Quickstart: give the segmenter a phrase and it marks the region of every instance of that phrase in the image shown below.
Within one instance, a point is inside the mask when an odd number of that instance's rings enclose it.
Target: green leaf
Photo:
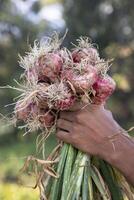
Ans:
[[[106,187],[105,189],[104,185],[97,174],[93,167],[90,167],[90,170],[89,168],[91,176],[95,184],[103,199],[104,200],[109,200],[110,199],[107,194]]]
[[[84,169],[84,172],[82,186],[82,200],[91,200],[89,198],[89,194],[88,181],[88,167],[87,165]],[[88,163],[87,164],[88,166]]]
[[[53,200],[59,200],[58,197],[60,189],[62,182],[62,177],[63,171],[65,164],[65,162],[67,157],[69,146],[68,144],[64,144],[61,150],[60,160],[58,164],[57,171],[58,175],[59,173],[59,178],[55,179],[54,179],[51,190],[50,194],[50,198],[48,199]]]
[[[77,157],[75,161],[74,167],[71,175],[70,182],[70,187],[68,189],[68,195],[66,200],[72,200],[77,199],[80,193],[80,192],[82,181],[83,174],[84,170],[87,160],[87,156],[81,152],[79,150],[78,153]]]
[[[88,172],[87,170],[88,176],[88,184],[89,196],[89,200],[94,200],[93,187],[92,179],[90,170],[90,166],[87,168]],[[89,162],[89,164],[90,164],[90,163]]]
[[[74,162],[75,152],[76,150],[71,146],[73,145],[69,145],[69,148],[66,161],[64,170],[63,181],[62,192],[61,199],[63,200],[67,198],[67,187],[68,189],[70,185],[69,181],[70,183],[70,175],[71,177],[72,167]]]
[[[102,160],[100,160],[100,168],[103,176],[109,188],[112,198],[112,200],[123,200],[123,196],[121,192],[120,186],[117,183],[114,177],[113,176],[113,171],[111,166],[104,161]]]

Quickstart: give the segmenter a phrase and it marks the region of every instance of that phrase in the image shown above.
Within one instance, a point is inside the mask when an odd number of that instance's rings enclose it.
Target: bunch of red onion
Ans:
[[[54,123],[56,116],[57,111],[66,110],[73,106],[76,101],[82,101],[84,95],[90,103],[99,104],[104,104],[108,97],[111,95],[115,88],[115,83],[111,77],[107,75],[108,62],[100,58],[98,51],[88,40],[87,38],[80,38],[78,41],[78,46],[74,46],[76,47],[70,51],[65,48],[60,48],[60,44],[58,45],[54,45],[52,40],[44,46],[42,46],[36,43],[30,53],[20,60],[20,65],[25,69],[23,76],[26,87],[27,92],[25,92],[16,104],[15,111],[16,116],[18,120],[23,120],[29,128],[29,123],[36,122],[39,126],[35,125],[36,128],[42,128],[51,127]]]
[[[24,58],[20,57],[20,66],[24,68],[24,72],[22,78],[24,84],[20,90],[22,93],[16,104],[14,112],[17,119],[24,122],[28,131],[33,131],[39,129],[46,131],[49,131],[52,127],[56,125],[56,120],[60,111],[69,109],[77,102],[83,101],[89,104],[104,104],[108,98],[113,92],[115,88],[115,82],[107,73],[109,66],[109,62],[101,58],[100,58],[98,50],[89,42],[88,38],[80,38],[77,45],[71,50],[60,47],[60,41],[51,39],[43,45],[36,43],[29,53],[28,52]],[[61,174],[65,174],[64,180],[68,179],[63,184],[63,188],[59,189],[59,185],[62,185],[62,179],[51,181],[50,185],[51,191],[49,195],[49,200],[66,200],[81,199],[80,192],[82,183],[82,177],[86,169],[83,167],[79,168],[75,168],[71,171],[66,170],[71,164],[76,163],[79,165],[85,166],[87,162],[90,164],[88,157],[80,152],[73,149],[73,147],[65,144],[62,149],[59,165],[57,167],[57,172]],[[47,173],[52,175],[52,168],[49,172],[47,165]],[[65,163],[65,157],[70,159]],[[63,190],[60,195],[56,192]],[[64,184],[65,184],[67,188],[65,192]],[[77,177],[78,173],[82,176]],[[70,184],[69,180],[73,182]],[[73,178],[75,173],[75,179]],[[103,191],[101,187],[101,192]]]

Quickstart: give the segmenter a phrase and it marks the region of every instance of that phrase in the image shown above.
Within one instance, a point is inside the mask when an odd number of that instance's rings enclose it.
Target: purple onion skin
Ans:
[[[55,109],[63,111],[61,110],[68,110],[69,109],[74,105],[76,98],[72,96],[69,97],[63,100],[59,100],[55,102],[54,107]]]
[[[30,119],[32,120],[33,118],[33,120],[37,118],[39,120],[41,127],[47,128],[45,127],[51,127],[53,125],[55,117],[54,116],[51,112],[48,112],[48,109],[45,109],[37,107],[37,105],[33,103],[31,103],[29,104],[25,107],[24,108],[20,108],[20,106],[21,105],[17,104],[15,109],[16,117],[19,120],[24,122],[28,122],[26,121]]]
[[[36,69],[38,73],[38,79],[39,81],[43,80],[42,81],[46,80],[46,77],[50,79],[51,82],[55,82],[55,81],[58,77],[62,69],[62,65],[63,63],[62,59],[58,53],[49,53],[49,54],[41,56],[35,64]]]
[[[104,104],[105,102],[109,97],[114,92],[116,85],[114,81],[110,76],[106,76],[105,78],[98,78],[98,80],[93,84],[93,88],[95,92],[95,96],[93,97],[92,102],[95,104]]]
[[[47,111],[46,113],[46,111],[40,115],[39,119],[41,126],[42,127],[46,128],[47,126],[47,128],[52,126],[54,123],[55,118],[53,114],[52,113]]]
[[[99,59],[99,55],[97,49],[96,49],[92,47],[90,48],[76,49],[72,52],[72,56],[74,63],[80,63],[82,60],[87,59],[88,59],[89,63],[93,65],[95,65],[95,64]]]
[[[63,79],[68,81],[72,84],[75,89],[77,93],[83,93],[85,90],[86,92],[90,90],[92,85],[97,81],[98,77],[98,73],[96,68],[91,65],[86,65],[88,66],[83,66],[82,73],[79,73],[79,74],[72,69],[67,69],[62,72],[62,77]]]
[[[26,105],[23,107],[21,103],[17,102],[16,104],[15,111],[16,117],[17,119],[25,122],[26,120],[27,122],[27,120],[30,116],[31,112],[32,114],[33,108],[34,107],[36,106],[32,103],[30,103]]]

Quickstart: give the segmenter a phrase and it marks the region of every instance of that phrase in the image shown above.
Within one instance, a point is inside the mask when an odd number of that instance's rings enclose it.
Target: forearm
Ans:
[[[114,140],[112,145],[111,146],[108,150],[108,151],[104,153],[104,159],[112,165],[119,169],[124,175],[131,184],[134,185],[134,143],[133,139],[130,138],[123,135],[124,134],[119,134],[119,136]],[[114,150],[112,147],[114,144]]]

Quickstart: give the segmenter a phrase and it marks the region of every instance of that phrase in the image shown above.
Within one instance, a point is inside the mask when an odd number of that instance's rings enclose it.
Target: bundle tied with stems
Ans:
[[[70,145],[59,142],[58,146],[52,151],[50,155],[46,158],[44,150],[45,141],[51,133],[56,131],[56,125],[59,114],[60,111],[69,110],[77,102],[83,102],[87,104],[104,104],[108,98],[113,92],[115,88],[115,82],[107,73],[111,64],[111,60],[106,61],[100,57],[98,50],[88,37],[80,37],[77,41],[77,45],[73,45],[73,50],[68,50],[67,48],[61,47],[62,39],[59,39],[57,34],[53,34],[52,38],[48,38],[43,44],[35,42],[33,48],[30,48],[30,52],[26,53],[26,56],[20,58],[19,64],[24,69],[24,73],[21,76],[22,84],[18,83],[19,88],[12,87],[21,93],[18,98],[14,110],[14,117],[16,120],[24,123],[23,128],[25,128],[25,134],[34,131],[40,130],[37,140],[37,149],[42,152],[42,159],[36,158],[32,156],[28,157],[22,169],[23,172],[28,169],[31,162],[34,164],[33,173],[37,176],[36,184],[34,188],[38,186],[40,190],[40,199],[43,200],[49,199],[50,200],[93,200],[102,199],[106,200],[110,199],[117,200],[121,200],[131,196],[131,189],[124,178],[125,186],[117,181],[117,172],[107,163],[97,158],[88,156]]]

